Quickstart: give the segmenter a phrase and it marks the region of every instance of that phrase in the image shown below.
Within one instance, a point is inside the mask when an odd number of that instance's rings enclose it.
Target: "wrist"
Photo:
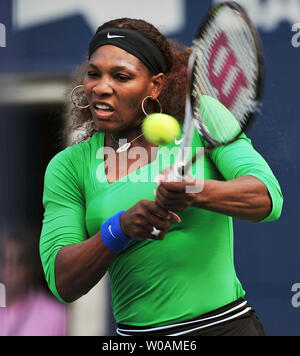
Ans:
[[[102,240],[105,246],[111,250],[117,253],[121,252],[127,248],[128,244],[133,240],[124,233],[122,229],[120,220],[121,216],[126,210],[122,210],[117,213],[109,218],[104,222],[102,223],[101,228],[101,234]]]
[[[196,193],[195,200],[193,204],[194,207],[196,207],[205,209],[209,207],[214,198],[215,184],[216,181],[212,180],[203,180],[202,185],[203,183],[203,188],[200,192]]]

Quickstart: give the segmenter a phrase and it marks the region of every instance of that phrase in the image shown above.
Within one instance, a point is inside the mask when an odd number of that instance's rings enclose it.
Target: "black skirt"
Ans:
[[[239,299],[213,311],[203,314],[195,318],[181,322],[163,326],[155,327],[148,326],[146,327],[139,327],[122,324],[117,324],[116,334],[123,336],[265,336],[264,329],[255,312],[247,302],[242,298]]]

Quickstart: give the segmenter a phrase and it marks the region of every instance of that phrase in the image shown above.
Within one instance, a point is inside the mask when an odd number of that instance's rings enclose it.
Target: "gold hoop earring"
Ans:
[[[143,113],[146,115],[144,116],[149,116],[149,114],[145,111],[144,106],[145,100],[146,100],[153,97],[151,96],[146,96],[143,100],[141,105]],[[154,99],[158,104],[160,108],[160,113],[162,113],[162,107],[160,102],[157,98],[155,99]]]
[[[75,104],[73,105],[79,109],[85,109],[89,107],[91,105],[87,104],[89,105],[79,105],[80,102],[82,102],[82,99],[77,98],[79,97],[74,98],[74,92],[80,88],[81,88],[85,87],[82,85],[79,85],[75,86],[72,90],[70,95],[72,103]],[[86,101],[87,101],[87,98],[83,99]]]

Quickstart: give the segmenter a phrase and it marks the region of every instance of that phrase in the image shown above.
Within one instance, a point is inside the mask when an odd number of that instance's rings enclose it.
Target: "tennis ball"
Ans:
[[[146,139],[150,142],[157,145],[165,145],[170,143],[174,141],[180,135],[181,131],[180,125],[176,119],[170,115],[158,113],[153,113],[146,117],[144,121],[142,126],[142,130]]]

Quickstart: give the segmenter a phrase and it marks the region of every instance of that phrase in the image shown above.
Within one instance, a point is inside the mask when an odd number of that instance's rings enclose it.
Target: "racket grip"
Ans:
[[[180,161],[181,162],[176,163],[170,171],[168,177],[169,180],[172,181],[182,181],[185,175],[196,161],[205,153],[205,149],[201,150],[192,156],[192,157],[189,161],[185,163]]]
[[[184,163],[182,162],[178,162],[180,163],[176,163],[170,171],[168,176],[168,180],[171,181],[182,181],[182,180],[184,176]]]

